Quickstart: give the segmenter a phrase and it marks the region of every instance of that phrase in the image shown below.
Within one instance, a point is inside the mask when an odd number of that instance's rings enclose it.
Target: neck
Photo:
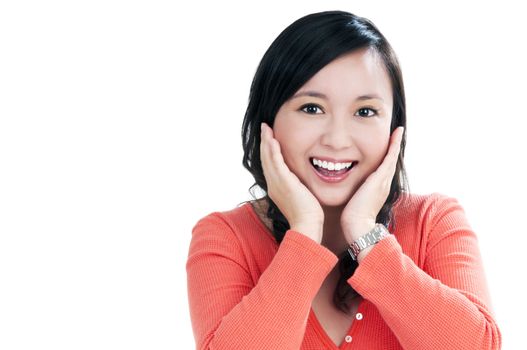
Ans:
[[[324,221],[323,236],[321,244],[328,249],[338,256],[344,251],[346,250],[349,245],[345,238],[340,222],[341,215],[343,210],[345,206],[331,207],[323,207],[324,213]]]
[[[340,218],[345,205],[334,207],[323,207],[325,217],[323,231],[323,236],[321,244],[338,256],[347,249],[348,243],[345,238],[340,223]],[[272,223],[266,216],[268,204],[265,200],[259,199],[254,202],[255,204],[254,208],[260,218],[266,227],[272,232]]]

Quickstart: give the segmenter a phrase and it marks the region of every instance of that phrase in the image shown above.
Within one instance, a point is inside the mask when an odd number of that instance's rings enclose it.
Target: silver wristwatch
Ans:
[[[377,243],[385,237],[390,234],[385,226],[377,223],[373,229],[356,240],[349,246],[348,251],[350,255],[353,260],[357,261],[357,257],[362,250]]]

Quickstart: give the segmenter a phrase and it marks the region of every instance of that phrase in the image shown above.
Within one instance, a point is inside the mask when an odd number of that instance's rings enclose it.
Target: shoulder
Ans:
[[[401,196],[394,207],[394,213],[396,226],[399,225],[403,231],[419,232],[422,235],[426,236],[438,225],[447,221],[454,225],[466,224],[465,214],[464,210],[457,199],[442,193],[435,192],[428,194],[420,194],[406,193]]]
[[[414,232],[419,234],[424,242],[440,240],[446,236],[458,231],[471,231],[470,227],[463,208],[457,198],[436,192],[428,194],[405,194],[404,198],[398,201],[394,209],[396,224],[402,226],[402,231],[407,232]]]
[[[251,205],[247,202],[231,209],[211,212],[198,219],[192,230],[193,235],[201,233],[202,231],[219,232],[225,233],[229,232],[234,233],[240,225],[246,224],[249,218],[250,213],[247,207]]]
[[[229,210],[215,211],[208,214],[199,219],[192,229],[193,241],[200,236],[206,236],[208,240],[213,239],[227,241],[237,241],[239,245],[273,243],[274,239],[263,224],[259,219],[258,215],[250,202],[246,201]]]
[[[448,210],[457,209],[463,210],[459,202],[456,198],[435,191],[434,193],[426,194],[404,193],[397,202],[393,209],[396,215],[408,217],[414,220],[425,221],[429,221]]]
[[[199,257],[212,255],[219,256],[228,256],[233,259],[238,260],[242,258],[240,253],[243,249],[238,236],[240,231],[237,227],[237,223],[243,215],[243,211],[247,209],[242,206],[229,210],[211,212],[198,219],[196,223],[192,228],[192,235],[189,250],[189,260]]]

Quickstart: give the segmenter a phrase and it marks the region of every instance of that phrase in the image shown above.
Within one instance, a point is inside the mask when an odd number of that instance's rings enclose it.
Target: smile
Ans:
[[[343,181],[349,174],[358,162],[356,161],[347,162],[339,163],[335,163],[324,161],[319,160],[315,158],[310,158],[310,162],[315,172],[319,178],[325,182],[332,183]]]

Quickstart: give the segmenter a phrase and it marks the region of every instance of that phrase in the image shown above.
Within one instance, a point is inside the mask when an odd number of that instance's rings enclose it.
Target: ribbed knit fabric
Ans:
[[[429,195],[407,195],[394,209],[396,224],[395,232],[376,245],[359,265],[348,282],[364,299],[357,310],[364,317],[354,320],[345,341],[337,347],[319,324],[310,305],[326,277],[339,260],[332,252],[299,232],[288,230],[280,246],[248,203],[229,211],[212,213],[200,219],[193,229],[187,264],[188,296],[196,349],[233,350],[267,349],[274,350],[367,349],[480,350],[501,348],[501,333],[495,321],[476,236],[469,225],[462,208],[456,199],[436,193]]]

